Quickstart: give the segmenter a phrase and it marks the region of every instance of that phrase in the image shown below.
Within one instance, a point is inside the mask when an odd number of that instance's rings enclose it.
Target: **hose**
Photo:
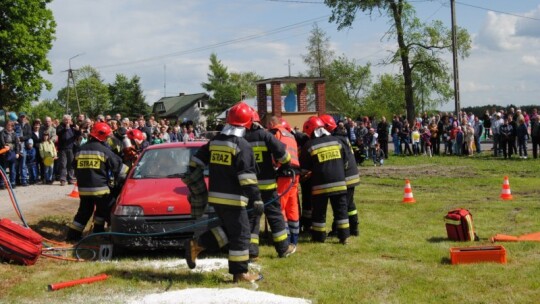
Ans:
[[[107,232],[93,233],[88,235],[80,240],[74,247],[76,258],[80,259],[78,252],[79,246],[86,241],[92,238],[100,236],[107,236],[130,237],[146,237],[161,236],[181,232],[190,228],[196,227],[208,224],[219,221],[220,218],[214,217],[212,218],[206,219],[187,226],[182,227],[180,228],[162,232],[137,234],[131,233],[111,232]],[[294,170],[290,170],[291,182],[284,192],[275,197],[267,202],[264,203],[264,207],[280,199],[292,188],[295,182],[296,174]],[[250,212],[254,209],[249,209],[246,211]]]

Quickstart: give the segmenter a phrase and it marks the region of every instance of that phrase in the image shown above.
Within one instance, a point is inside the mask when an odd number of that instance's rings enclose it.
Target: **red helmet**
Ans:
[[[304,123],[303,128],[303,132],[309,136],[310,137],[311,137],[313,133],[317,128],[321,127],[325,127],[325,126],[324,122],[318,117],[316,116],[312,116],[308,118],[308,120]]]
[[[253,110],[250,106],[242,102],[240,102],[231,107],[228,113],[226,122],[231,125],[235,126],[244,127],[248,129],[251,128],[253,113],[252,115]]]
[[[318,117],[323,121],[325,129],[329,132],[333,132],[337,127],[337,125],[334,119],[331,115],[325,114],[321,115]]]
[[[291,126],[290,125],[285,119],[281,118],[280,119],[282,127],[286,129],[287,131],[291,132],[292,130]]]
[[[98,140],[102,142],[106,141],[109,136],[111,135],[112,131],[110,127],[107,123],[103,122],[98,122],[93,125],[91,130],[90,135],[91,136]]]
[[[128,138],[134,140],[140,140],[140,141],[144,140],[144,136],[142,132],[140,130],[136,129],[133,129],[127,132],[127,134]]]
[[[259,122],[260,124],[260,117],[258,113],[255,109],[252,108],[252,121],[255,122]]]

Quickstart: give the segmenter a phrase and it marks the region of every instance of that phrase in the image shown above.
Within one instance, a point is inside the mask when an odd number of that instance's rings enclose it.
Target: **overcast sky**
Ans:
[[[53,11],[57,23],[56,40],[48,56],[53,65],[53,74],[45,76],[53,83],[53,90],[43,92],[42,98],[54,98],[58,90],[65,86],[70,58],[82,54],[71,60],[72,69],[90,65],[98,69],[105,83],[113,83],[116,74],[140,77],[146,100],[151,105],[161,97],[176,95],[181,92],[188,94],[204,92],[200,84],[207,81],[209,57],[213,51],[230,72],[254,72],[266,78],[288,76],[289,62],[292,77],[307,70],[301,56],[306,53],[307,39],[315,21],[327,33],[336,54],[356,59],[360,64],[373,63],[372,74],[377,75],[385,72],[400,73],[400,66],[381,66],[377,65],[395,49],[396,42],[382,38],[389,27],[387,18],[376,14],[371,17],[359,12],[352,28],[337,31],[337,25],[327,21],[332,11],[319,0],[69,0],[54,0],[49,6]],[[524,0],[461,0],[456,2],[457,24],[467,29],[473,38],[473,48],[469,57],[458,63],[460,68],[461,107],[492,104],[504,106],[510,104],[523,105],[540,104],[540,1]],[[451,26],[450,0],[411,0],[420,19],[426,22],[438,19]],[[451,111],[455,105],[452,100],[442,108]]]

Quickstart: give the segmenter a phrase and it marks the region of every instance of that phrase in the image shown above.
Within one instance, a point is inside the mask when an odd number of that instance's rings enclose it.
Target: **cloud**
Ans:
[[[536,66],[540,65],[540,61],[537,57],[529,55],[523,55],[521,59],[523,63],[524,63],[527,65],[531,65]]]
[[[521,48],[521,41],[515,37],[516,29],[517,17],[499,14],[489,11],[486,20],[477,37],[477,41],[480,46],[485,48],[504,51],[505,50],[513,50]]]
[[[523,15],[530,18],[520,18],[516,25],[516,35],[521,36],[527,37],[540,38],[540,28],[538,19],[540,19],[540,4],[536,9]],[[537,20],[530,19],[532,18]]]

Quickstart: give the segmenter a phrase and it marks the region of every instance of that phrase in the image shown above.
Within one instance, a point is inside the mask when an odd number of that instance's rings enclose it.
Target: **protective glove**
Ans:
[[[279,167],[277,172],[278,176],[293,176],[292,167],[288,164],[290,163],[285,163],[287,164],[283,164]]]
[[[254,201],[251,207],[252,209],[253,214],[256,216],[260,216],[263,214],[264,210],[264,204],[262,200],[257,200],[255,201]]]

